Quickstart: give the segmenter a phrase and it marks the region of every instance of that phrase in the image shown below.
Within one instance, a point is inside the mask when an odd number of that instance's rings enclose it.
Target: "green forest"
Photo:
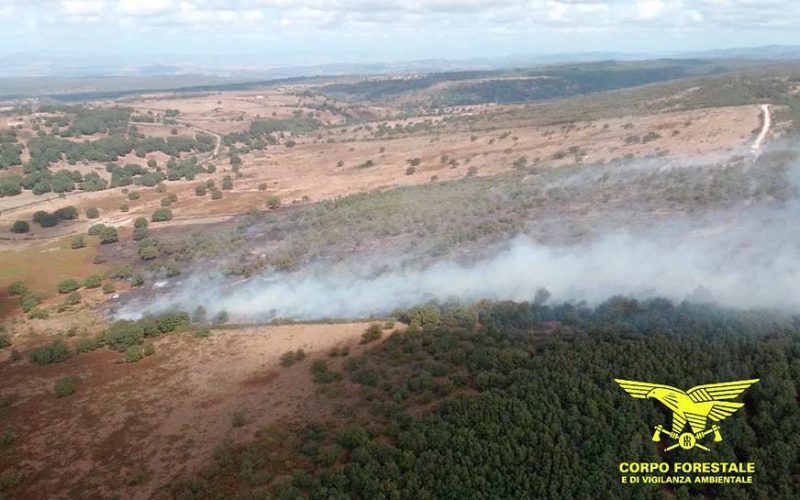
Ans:
[[[322,421],[264,429],[256,441],[241,447],[225,441],[216,452],[213,466],[168,493],[174,498],[335,498],[390,499],[421,498],[700,498],[796,498],[800,488],[800,409],[797,390],[800,379],[800,318],[762,311],[731,311],[710,305],[674,304],[661,298],[642,301],[616,297],[594,308],[574,303],[546,306],[547,293],[542,292],[534,303],[486,302],[469,307],[433,304],[395,313],[406,325],[359,357],[344,357],[339,351],[310,365],[322,397],[327,398],[336,416]],[[652,381],[686,388],[705,383],[761,378],[741,399],[747,406],[723,422],[724,441],[715,443],[702,460],[756,462],[754,485],[680,487],[620,484],[618,464],[623,461],[696,461],[698,450],[663,452],[664,444],[650,441],[654,424],[669,424],[669,414],[655,402],[632,399],[614,383],[613,378]],[[381,335],[377,326],[365,332],[365,343]]]

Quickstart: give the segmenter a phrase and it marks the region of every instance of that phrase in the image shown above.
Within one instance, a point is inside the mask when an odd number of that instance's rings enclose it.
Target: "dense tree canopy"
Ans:
[[[800,319],[757,312],[736,312],[689,304],[674,305],[661,299],[640,302],[617,297],[594,309],[574,304],[547,306],[538,304],[496,303],[469,308],[429,306],[399,313],[410,325],[405,333],[396,332],[381,346],[342,364],[350,382],[362,386],[361,405],[343,412],[346,417],[275,432],[247,446],[223,449],[212,472],[178,492],[211,497],[261,488],[266,477],[269,491],[285,497],[347,498],[598,498],[660,498],[671,490],[676,496],[788,498],[800,491],[800,409],[797,404],[797,382],[800,378]],[[685,487],[619,484],[619,461],[685,461],[697,458],[688,451],[665,452],[650,440],[654,424],[667,423],[669,415],[654,402],[633,400],[612,381],[616,377],[658,382],[685,388],[704,383],[760,377],[744,398],[748,410],[737,412],[723,423],[724,442],[715,443],[703,461],[753,461],[757,463],[755,483],[747,487],[710,485]]]

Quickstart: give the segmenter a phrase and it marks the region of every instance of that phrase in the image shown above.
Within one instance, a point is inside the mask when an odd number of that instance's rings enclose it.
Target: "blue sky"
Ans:
[[[254,61],[276,65],[409,60],[431,58],[459,58],[603,51],[662,53],[771,44],[800,44],[796,20],[800,18],[800,1],[785,0],[339,0],[0,0],[0,54],[33,53],[58,56],[157,62],[200,61],[207,57],[239,63],[252,57]]]

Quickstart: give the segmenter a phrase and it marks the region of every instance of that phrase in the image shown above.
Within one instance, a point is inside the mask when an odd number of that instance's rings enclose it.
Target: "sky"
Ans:
[[[457,59],[596,52],[652,53],[661,54],[710,49],[777,44],[800,44],[800,2],[793,0],[229,0],[0,0],[0,56],[31,54],[61,58],[161,63],[203,61],[284,65],[380,62],[442,58]]]

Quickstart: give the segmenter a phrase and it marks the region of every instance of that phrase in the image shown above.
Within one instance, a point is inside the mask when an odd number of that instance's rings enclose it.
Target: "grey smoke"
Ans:
[[[278,318],[309,320],[328,318],[360,318],[383,315],[396,308],[412,306],[427,301],[456,299],[466,302],[484,299],[525,301],[533,299],[538,289],[547,288],[553,301],[584,300],[593,305],[615,295],[642,297],[661,296],[677,301],[706,297],[721,305],[744,308],[773,308],[800,312],[800,207],[793,203],[774,209],[743,209],[721,215],[704,224],[672,223],[638,234],[619,232],[573,246],[544,246],[520,235],[491,257],[469,264],[443,262],[419,269],[392,269],[378,273],[359,267],[360,261],[333,266],[316,265],[297,272],[265,275],[237,282],[225,277],[194,273],[176,285],[154,292],[154,297],[137,299],[124,305],[116,316],[132,318],[148,313],[176,308],[189,311],[202,304],[211,315],[224,309],[237,321],[260,321]]]

